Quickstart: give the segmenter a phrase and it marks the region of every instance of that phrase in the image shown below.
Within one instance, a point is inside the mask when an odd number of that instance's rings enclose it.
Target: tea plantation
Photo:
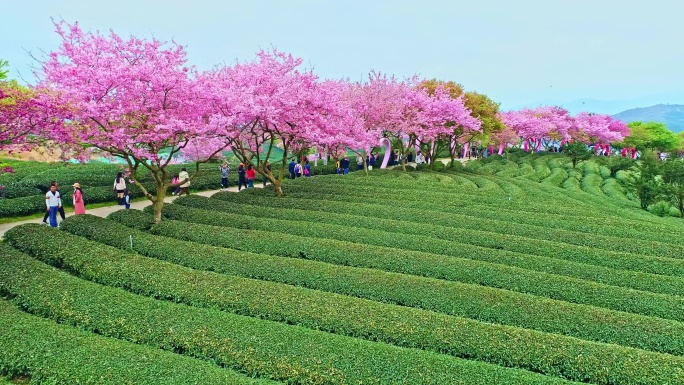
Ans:
[[[466,166],[432,171],[382,171],[301,178],[284,185],[285,196],[277,200],[271,188],[179,198],[164,209],[162,222],[155,225],[150,212],[118,211],[106,219],[88,215],[69,217],[58,230],[28,223],[9,230],[0,248],[0,377],[34,383],[239,384],[248,383],[337,384],[684,384],[684,221],[673,217],[659,217],[642,210],[622,186],[628,172],[619,171],[616,178],[592,160],[573,168],[563,155],[541,155],[471,161]]]

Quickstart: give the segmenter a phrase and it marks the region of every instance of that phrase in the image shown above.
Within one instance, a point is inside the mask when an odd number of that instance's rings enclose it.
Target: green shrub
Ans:
[[[0,346],[0,372],[11,377],[29,377],[32,383],[65,383],[134,384],[267,384],[272,382],[252,380],[243,375],[218,367],[212,364],[160,350],[155,347],[140,346],[135,344],[92,334],[23,313],[6,301],[0,299]],[[12,253],[8,247],[0,246],[4,257],[7,252]]]
[[[648,209],[649,212],[660,217],[670,216],[670,213],[673,207],[669,202],[661,201],[649,206]]]
[[[71,217],[61,224],[61,229],[89,239],[126,250],[130,249],[129,235],[134,238],[133,249],[141,254],[195,269],[279,282],[389,303],[421,308],[483,321],[569,335],[585,339],[606,342],[675,354],[684,354],[684,327],[681,323],[611,311],[599,308],[551,300],[498,289],[373,270],[334,265],[318,262],[243,252],[157,236],[127,228],[113,221],[87,215]]]
[[[676,320],[684,318],[679,309],[683,302],[679,297],[675,297],[605,285],[582,280],[478,261],[430,254],[313,237],[307,238],[286,234],[279,234],[277,240],[273,242],[273,233],[268,231],[246,230],[166,220],[152,228],[152,233],[184,240],[248,251],[288,257],[311,259],[343,265],[374,268],[387,271],[411,274],[502,288],[576,303],[587,304],[618,310]],[[117,218],[126,224],[126,217]]]
[[[238,370],[251,376],[260,376],[290,383],[332,384],[345,383],[425,383],[426,377],[433,384],[450,383],[476,384],[501,383],[564,383],[562,379],[547,377],[516,369],[506,369],[489,364],[461,359],[414,349],[404,349],[380,343],[361,340],[284,324],[146,298],[83,280],[55,270],[27,256],[10,258],[2,256],[1,283],[4,291],[11,294],[16,302],[32,313],[55,319],[108,336],[132,341],[212,361],[219,365]],[[134,256],[107,252],[110,247],[99,245],[85,251],[83,242],[75,242],[74,237],[54,230],[25,225],[11,231],[10,239],[18,239],[39,232],[47,242],[24,244],[40,257],[45,256],[53,263],[61,261],[73,268],[78,265],[87,270],[90,262]],[[662,375],[668,375],[678,360],[665,355],[637,351],[645,354],[640,365],[646,369],[658,362]],[[137,268],[139,279],[154,278],[143,266],[129,265],[129,270]],[[196,292],[218,300],[226,295],[220,292],[202,292],[198,286]],[[621,373],[615,373],[615,380],[637,375],[629,367]],[[592,371],[611,379],[610,371],[607,376],[599,364]],[[630,350],[630,358],[619,358],[626,363],[635,358],[636,350]],[[65,248],[51,247],[61,239]],[[347,309],[328,308],[322,310],[343,312]],[[166,292],[157,295],[172,299]],[[240,302],[240,295],[232,297]],[[94,274],[107,274],[100,270]]]
[[[336,206],[330,201],[308,201],[252,197],[252,204],[242,204],[195,196],[179,198],[173,205],[167,207],[165,215],[170,218],[184,220],[186,211],[179,209],[177,205],[193,208],[214,211],[202,213],[210,219],[207,224],[215,224],[216,212],[238,214],[222,216],[220,220],[238,227],[245,222],[249,222],[251,228],[284,232],[297,235],[306,235],[308,231],[315,231],[319,237],[335,237],[335,232],[344,232],[346,239],[363,240],[353,234],[356,230],[372,236],[378,233],[377,239],[391,239],[391,234],[380,233],[376,227],[381,227],[384,232],[411,235],[404,241],[395,240],[385,246],[396,247],[411,242],[402,249],[435,252],[438,245],[444,245],[439,254],[492,262],[601,282],[607,284],[674,295],[684,292],[684,277],[665,277],[660,274],[684,275],[684,261],[660,258],[646,259],[642,256],[564,244],[559,241],[575,237],[582,243],[584,234],[553,232],[542,239],[526,238],[517,235],[530,236],[543,233],[544,229],[531,227],[527,233],[527,226],[505,223],[496,225],[498,233],[478,231],[479,222],[465,222],[457,219],[440,221],[441,224],[425,224],[404,220],[413,216],[398,209],[389,211],[379,206],[377,212],[368,206],[341,206],[341,211],[356,212],[360,215],[334,213]],[[381,216],[387,213],[400,219],[384,219],[381,225],[367,217]],[[283,220],[288,222],[265,222],[257,228],[253,217]],[[640,270],[655,270],[659,275],[623,270]],[[327,212],[313,211],[324,208]],[[553,243],[554,233],[558,239]],[[348,231],[340,226],[352,228]],[[325,230],[317,230],[325,225]]]

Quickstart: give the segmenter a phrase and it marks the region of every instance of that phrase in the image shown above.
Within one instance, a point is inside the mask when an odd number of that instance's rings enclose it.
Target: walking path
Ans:
[[[86,207],[86,213],[89,214],[101,217],[106,217],[113,212],[124,209],[124,206],[115,205],[110,206],[106,206],[88,210]],[[0,224],[0,238],[4,237],[5,232],[16,226],[27,223],[41,223],[42,218],[35,218],[27,220]],[[207,196],[208,197],[218,192],[225,191],[238,192],[238,188],[236,187],[229,187],[228,190],[223,189],[217,190],[210,190],[195,192],[193,195]],[[152,204],[150,200],[143,200],[139,201],[130,203],[131,209],[136,209],[140,210]],[[169,203],[176,199],[176,196],[167,196],[164,200],[165,203]],[[74,216],[73,212],[66,212],[66,217]],[[262,188],[261,183],[257,184],[255,182],[255,187]],[[58,213],[58,222],[62,221]]]

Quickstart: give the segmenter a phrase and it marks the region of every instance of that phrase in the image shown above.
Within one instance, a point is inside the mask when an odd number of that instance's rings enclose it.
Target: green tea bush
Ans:
[[[130,250],[130,236],[134,239],[133,250],[146,256],[196,269],[284,283],[395,304],[420,308],[489,322],[569,335],[585,339],[606,342],[675,354],[684,354],[684,340],[684,325],[676,322],[634,315],[593,307],[568,303],[486,287],[366,269],[327,264],[315,261],[288,258],[244,252],[157,236],[125,227],[113,221],[87,215],[72,217],[63,222],[60,228],[71,233],[125,250]]]
[[[499,383],[565,383],[561,379],[474,361],[470,361],[415,349],[407,349],[254,318],[156,300],[85,281],[50,268],[28,257],[2,258],[3,268],[0,272],[0,285],[23,307],[34,314],[59,320],[87,330],[96,330],[100,334],[160,348],[203,359],[251,375],[293,383],[331,384],[354,383],[424,383],[425,378],[430,378],[430,383],[472,383],[476,384]],[[81,260],[80,265],[106,256],[107,245],[91,249],[92,255],[83,255],[82,244],[69,243],[72,248],[60,249],[55,256],[50,245],[67,235],[54,230],[35,228],[49,242],[26,245],[38,257],[44,257],[54,263]],[[657,362],[665,376],[677,363],[664,355],[640,351],[646,354],[641,365],[646,368]],[[139,269],[138,278],[154,278],[144,268],[130,265],[128,269]],[[600,374],[604,378],[622,378],[632,374],[628,370],[621,373]],[[203,292],[198,288],[195,293],[217,299],[224,297],[220,292]],[[21,232],[33,232],[29,226],[12,232],[11,240],[21,238]],[[346,309],[325,308],[345,314]],[[605,373],[599,366],[595,366],[594,373]],[[620,358],[625,364],[634,358]],[[158,295],[170,298],[164,292]],[[70,268],[77,266],[69,263]]]

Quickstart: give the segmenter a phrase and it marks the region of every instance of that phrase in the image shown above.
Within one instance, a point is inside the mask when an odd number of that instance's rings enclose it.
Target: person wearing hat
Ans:
[[[85,207],[83,194],[79,183],[74,183],[73,186],[74,190],[73,197],[74,215],[81,215],[85,214]]]

